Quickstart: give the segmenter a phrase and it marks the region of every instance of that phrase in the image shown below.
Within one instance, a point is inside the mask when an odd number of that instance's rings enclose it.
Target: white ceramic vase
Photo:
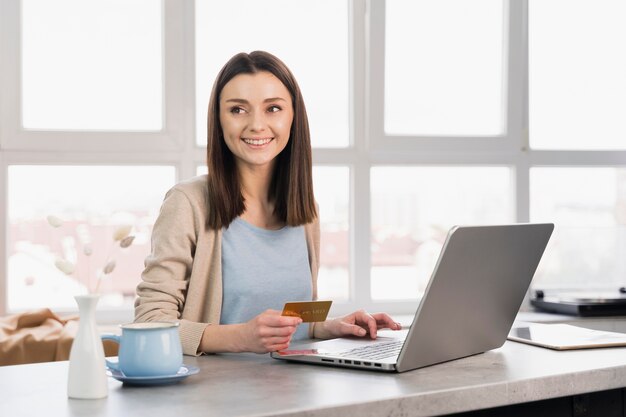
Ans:
[[[80,399],[97,399],[106,397],[108,393],[108,382],[106,373],[104,351],[101,339],[98,333],[95,318],[96,306],[100,295],[93,294],[75,296],[79,309],[79,327],[71,348],[69,360],[68,389],[68,397]]]

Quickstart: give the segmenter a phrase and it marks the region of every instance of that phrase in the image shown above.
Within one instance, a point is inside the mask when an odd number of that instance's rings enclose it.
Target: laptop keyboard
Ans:
[[[399,354],[403,345],[404,341],[398,339],[397,341],[387,342],[369,345],[344,351],[338,353],[338,356],[345,357],[354,357],[362,359],[378,360],[393,357],[397,357]]]

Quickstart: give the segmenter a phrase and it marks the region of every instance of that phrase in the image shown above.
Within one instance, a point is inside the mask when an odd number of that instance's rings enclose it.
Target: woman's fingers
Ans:
[[[282,316],[280,311],[275,310],[267,310],[258,316],[257,316],[261,324],[271,327],[277,327],[296,326],[302,323],[302,319],[298,317]]]
[[[369,314],[365,312],[362,313],[364,313],[362,317],[363,322],[364,326],[368,331],[369,334],[372,339],[375,339],[377,336],[377,323],[376,319]]]
[[[364,336],[368,333],[373,340],[377,337],[377,332],[379,329],[388,328],[394,330],[401,330],[401,325],[393,320],[390,316],[385,313],[378,313],[370,314],[363,310],[359,310],[341,319],[342,327],[341,333],[348,335]]]
[[[350,335],[357,336],[361,337],[366,335],[368,333],[367,332],[364,328],[360,326],[355,324],[351,324],[347,322],[341,321],[341,335]]]
[[[288,346],[291,340],[291,337],[270,337],[262,339],[264,343],[263,344],[268,350],[269,351],[273,351],[272,348],[276,346],[284,346],[282,345]]]
[[[290,336],[297,330],[297,326],[293,326],[275,327],[261,326],[263,327],[259,327],[259,336],[264,337],[286,336]]]
[[[384,313],[375,313],[371,315],[376,321],[378,329],[388,328],[394,330],[399,330],[402,328],[401,324],[393,320],[388,314]]]
[[[267,347],[267,352],[276,352],[288,349],[289,345],[289,343],[284,343],[282,344],[278,344],[272,345]]]
[[[364,310],[360,310],[354,313],[355,319],[356,324],[362,327],[366,332],[360,332],[360,335],[364,335],[368,332],[372,339],[375,339],[377,335],[377,328],[378,328],[376,319]]]
[[[265,353],[287,348],[294,332],[296,331],[297,327],[302,321],[299,317],[291,317],[281,316],[279,311],[273,310],[267,310],[248,322],[248,329],[246,337],[249,341],[250,350],[257,353]]]

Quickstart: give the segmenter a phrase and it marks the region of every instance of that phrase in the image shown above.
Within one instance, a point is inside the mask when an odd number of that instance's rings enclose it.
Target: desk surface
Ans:
[[[60,362],[0,367],[0,416],[127,416],[259,416],[278,415],[335,416],[356,415],[363,416],[388,415],[425,416],[467,411],[597,391],[626,387],[626,348],[619,348],[558,352],[508,341],[502,348],[470,357],[400,374],[392,374],[291,363],[273,360],[266,355],[244,354],[228,354],[185,358],[185,363],[201,367],[201,372],[178,384],[158,387],[129,387],[109,377],[109,397],[101,400],[71,400],[66,398],[67,362]]]

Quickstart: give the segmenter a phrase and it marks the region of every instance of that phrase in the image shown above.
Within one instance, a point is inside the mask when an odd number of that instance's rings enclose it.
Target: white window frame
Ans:
[[[21,6],[20,0],[1,0],[0,8],[0,90],[0,148],[0,232],[0,315],[7,314],[8,232],[8,167],[12,165],[137,165],[167,165],[176,167],[176,181],[195,175],[195,164],[205,159],[205,152],[195,145],[195,131],[193,107],[193,1],[161,0],[162,13],[163,95],[163,128],[159,131],[79,131],[37,130],[23,129],[21,122],[20,38]],[[117,323],[131,321],[134,315],[131,309],[100,309],[97,313],[98,320],[103,323]],[[55,310],[60,314],[68,311]]]
[[[515,221],[529,221],[529,169],[542,166],[626,166],[626,151],[565,151],[533,150],[528,148],[528,0],[505,0],[505,16],[503,96],[503,134],[495,136],[449,136],[435,137],[386,135],[384,131],[384,64],[385,0],[350,0],[349,26],[350,40],[350,146],[342,149],[316,148],[313,152],[314,165],[348,167],[350,174],[350,300],[334,303],[333,314],[344,314],[358,308],[401,314],[414,312],[416,301],[373,301],[370,295],[371,238],[370,171],[373,166],[421,166],[425,165],[476,166],[509,166],[513,172]],[[164,126],[161,132],[69,132],[23,130],[20,125],[19,60],[19,0],[1,0],[0,5],[0,100],[0,290],[0,314],[6,314],[7,230],[7,166],[18,164],[171,165],[176,166],[177,180],[195,175],[197,166],[205,163],[206,152],[195,144],[195,125],[194,0],[163,0],[164,90]],[[104,313],[103,321],[118,322],[132,318],[132,311],[111,311]]]
[[[513,61],[522,47],[523,38],[516,17],[521,10],[521,2],[512,2],[504,1],[503,14],[503,38],[502,65],[503,71],[501,100],[502,114],[500,124],[503,131],[500,135],[387,135],[384,130],[385,94],[385,0],[372,0],[369,18],[371,31],[370,58],[368,65],[370,73],[369,81],[370,101],[370,123],[368,131],[371,132],[370,147],[372,151],[425,152],[449,153],[451,149],[457,153],[504,152],[516,148],[523,139],[520,134],[521,113],[519,108],[521,93],[521,80],[523,76],[518,65]]]
[[[504,0],[503,98],[502,134],[493,136],[445,136],[389,135],[384,132],[384,95],[385,0],[369,0],[367,4],[367,20],[369,28],[367,90],[366,142],[360,155],[367,155],[367,163],[359,159],[358,163],[367,165],[356,171],[356,183],[361,185],[359,189],[359,210],[352,213],[359,238],[355,240],[355,258],[368,267],[357,271],[359,279],[365,281],[357,288],[356,297],[359,305],[373,311],[382,310],[398,314],[405,314],[415,310],[415,301],[393,301],[377,302],[371,299],[369,292],[370,276],[370,242],[369,181],[369,168],[374,166],[425,165],[487,166],[494,165],[511,167],[514,186],[515,206],[514,221],[527,223],[530,219],[530,195],[529,172],[533,167],[626,167],[626,150],[586,151],[537,150],[529,148],[528,93],[528,0]],[[530,308],[527,299],[522,308]]]
[[[354,305],[373,311],[385,311],[396,314],[412,313],[417,306],[415,301],[381,301],[373,300],[370,293],[371,277],[371,247],[370,168],[377,166],[505,166],[511,168],[515,197],[513,217],[518,221],[528,221],[528,157],[527,136],[523,134],[523,107],[525,74],[523,68],[525,44],[524,21],[522,17],[524,6],[520,1],[504,1],[503,63],[502,134],[491,136],[445,136],[389,135],[384,132],[385,28],[385,0],[372,0],[365,3],[365,20],[369,29],[367,55],[364,65],[367,70],[365,77],[366,107],[359,124],[363,129],[362,140],[354,142],[358,167],[355,171],[354,184],[359,189],[355,194],[358,209],[351,212],[354,218],[352,232],[355,264],[353,278],[358,276],[358,285],[354,284]]]
[[[2,45],[2,56],[7,58],[7,63],[3,64],[3,90],[1,106],[3,121],[0,134],[3,149],[25,151],[82,151],[91,152],[96,151],[107,152],[117,149],[124,149],[130,151],[149,149],[176,151],[183,147],[182,130],[185,111],[183,81],[179,63],[183,60],[182,37],[183,32],[178,29],[182,24],[183,10],[175,1],[161,0],[162,13],[163,93],[163,125],[160,131],[99,131],[26,129],[22,128],[21,77],[21,33],[20,29],[21,17],[21,1],[3,1],[0,5],[0,23],[9,36]]]

